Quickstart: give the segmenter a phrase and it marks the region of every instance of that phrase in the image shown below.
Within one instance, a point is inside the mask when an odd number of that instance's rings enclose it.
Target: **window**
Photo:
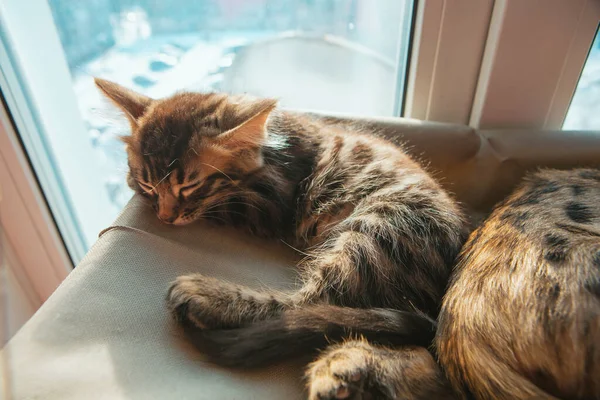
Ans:
[[[1,48],[10,62],[3,65],[5,97],[39,180],[68,248],[76,261],[82,256],[101,230],[112,222],[133,193],[125,184],[126,160],[123,146],[115,137],[126,132],[127,125],[95,88],[92,77],[96,76],[111,80],[153,97],[162,97],[179,90],[242,92],[278,98],[283,107],[375,116],[401,115],[409,52],[414,0],[174,0],[157,2],[152,0],[97,0],[84,2],[65,0],[32,0],[25,4],[19,0],[7,0],[0,5],[3,30]]]
[[[116,212],[122,208],[132,194],[124,182],[125,154],[115,136],[121,133],[122,124],[111,124],[105,112],[106,103],[93,84],[92,77],[97,76],[114,81],[152,97],[168,96],[177,90],[221,91],[279,98],[283,107],[369,115],[392,115],[396,101],[401,98],[394,83],[398,74],[404,71],[398,63],[406,64],[408,37],[410,33],[411,0],[382,0],[378,1],[336,0],[319,1],[305,0],[270,1],[266,0],[174,1],[160,2],[145,0],[108,0],[92,2],[75,2],[68,0],[49,0],[53,17],[69,67],[78,104],[90,140],[102,159],[104,184]]]
[[[600,110],[600,34],[597,33],[579,80],[562,129],[575,130],[600,130],[600,115],[598,111]]]
[[[126,133],[127,124],[93,86],[93,76],[109,79],[153,97],[167,96],[177,90],[241,92],[278,98],[283,107],[368,116],[402,116],[424,120],[464,124],[483,129],[509,128],[558,129],[563,123],[566,129],[600,129],[594,110],[597,86],[594,75],[600,68],[600,47],[596,39],[575,95],[571,98],[600,18],[600,3],[596,0],[532,0],[528,2],[481,0],[96,0],[4,0],[0,2],[0,88],[5,103],[69,253],[77,263],[101,230],[111,223],[132,195],[125,183],[126,161],[122,146],[114,137]]]

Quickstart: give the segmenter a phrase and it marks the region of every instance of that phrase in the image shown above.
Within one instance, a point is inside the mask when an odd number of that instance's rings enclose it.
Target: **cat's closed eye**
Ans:
[[[201,182],[197,181],[199,182],[197,182],[190,184],[184,186],[179,189],[179,195],[182,196],[186,197],[190,194],[196,189],[200,186]]]
[[[143,191],[148,194],[155,194],[155,189],[152,185],[139,181],[137,181],[138,184]]]
[[[224,189],[230,181],[223,179],[212,179],[210,177],[200,184],[193,187],[194,188],[189,189],[189,193],[185,197],[193,196],[196,200],[204,199],[212,196],[217,193],[220,189]]]

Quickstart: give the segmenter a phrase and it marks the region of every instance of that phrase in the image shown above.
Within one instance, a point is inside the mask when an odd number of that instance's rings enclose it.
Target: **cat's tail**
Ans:
[[[429,346],[435,336],[436,322],[422,313],[383,309],[363,309],[340,307],[329,305],[314,305],[296,309],[284,311],[280,317],[251,324],[240,328],[223,330],[202,330],[193,326],[185,326],[186,334],[202,352],[213,362],[220,365],[232,367],[257,367],[297,356],[308,355],[323,348],[332,343],[355,337],[363,337],[373,343],[388,345],[404,345]]]

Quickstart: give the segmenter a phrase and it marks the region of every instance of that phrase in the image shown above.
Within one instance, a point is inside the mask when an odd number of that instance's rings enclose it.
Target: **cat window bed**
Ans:
[[[256,287],[267,285],[283,288],[292,287],[295,281],[292,267],[298,255],[284,244],[266,243],[225,228],[215,228],[198,223],[183,227],[162,225],[142,197],[134,196],[115,223],[104,231],[84,259],[50,298],[2,351],[3,364],[0,378],[6,399],[44,398],[48,400],[89,399],[287,399],[304,398],[302,383],[302,363],[294,362],[254,371],[236,371],[215,367],[203,361],[202,355],[188,344],[170,318],[164,300],[168,283],[177,276],[195,271]],[[509,192],[526,170],[541,166],[564,168],[580,166],[600,166],[600,132],[477,131],[460,125],[425,123],[395,119],[362,121],[376,125],[380,133],[396,140],[406,140],[411,154],[427,162],[445,187],[456,194],[473,216],[484,214],[497,201]]]

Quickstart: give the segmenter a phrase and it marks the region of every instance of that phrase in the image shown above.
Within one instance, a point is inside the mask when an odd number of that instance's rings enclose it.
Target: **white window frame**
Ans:
[[[44,0],[11,0],[0,2],[0,82],[6,104],[37,174],[41,175],[39,180],[49,205],[69,251],[76,263],[81,259],[100,231],[105,227],[100,221],[111,221],[111,206],[108,195],[98,182],[102,182],[102,174],[97,157],[86,133],[73,90],[69,70],[48,3]],[[30,29],[35,26],[35,35]],[[50,146],[59,142],[60,146]],[[43,37],[43,45],[39,44]]]
[[[561,129],[600,21],[600,3],[596,0],[495,0],[488,37],[469,125],[478,128],[532,128]]]
[[[432,121],[464,124],[483,129],[504,128],[561,129],[600,22],[600,2],[595,0],[422,0],[418,4],[407,88],[404,117]],[[528,51],[528,47],[532,42],[545,47],[543,52]]]
[[[494,0],[419,0],[416,14],[409,72],[407,78],[407,88],[404,117],[430,121],[464,124],[468,124],[477,82],[480,65],[486,43],[490,19]]]

